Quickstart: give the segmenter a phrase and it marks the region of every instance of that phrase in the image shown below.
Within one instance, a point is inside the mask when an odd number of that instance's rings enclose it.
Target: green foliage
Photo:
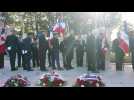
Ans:
[[[30,31],[35,32],[37,32],[41,30],[47,30],[48,26],[49,25],[53,25],[56,21],[57,17],[61,14],[64,16],[64,20],[66,24],[67,22],[67,31],[68,33],[71,29],[72,30],[76,33],[78,33],[79,32],[84,34],[85,33],[91,32],[93,30],[99,27],[106,26],[104,27],[110,28],[108,27],[113,28],[117,26],[120,20],[120,16],[117,12],[109,13],[101,13],[102,18],[98,17],[96,17],[95,12],[90,13],[88,12],[5,12],[7,13],[6,18],[7,24],[13,24],[17,30],[21,30],[24,33],[26,33]],[[99,13],[98,15],[100,15]]]

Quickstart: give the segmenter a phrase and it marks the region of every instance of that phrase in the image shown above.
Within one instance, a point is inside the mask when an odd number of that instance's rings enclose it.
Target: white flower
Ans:
[[[96,83],[96,87],[99,87],[99,83]]]
[[[44,86],[47,84],[43,83],[43,87]]]
[[[94,81],[89,81],[90,84],[94,83],[92,82]]]
[[[81,87],[86,87],[83,85],[81,85]]]
[[[59,86],[62,86],[62,83],[60,83]]]

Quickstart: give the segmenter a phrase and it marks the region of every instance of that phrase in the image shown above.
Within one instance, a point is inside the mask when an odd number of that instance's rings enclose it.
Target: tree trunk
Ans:
[[[35,15],[35,29],[37,34],[39,32],[39,28],[38,19],[37,17],[39,16]]]
[[[111,51],[110,53],[111,45],[111,37],[110,39],[111,33],[110,35],[111,32],[109,28],[106,29],[106,33],[107,35],[106,36],[109,47],[109,48],[106,54],[106,69],[109,69],[110,67],[110,57]]]

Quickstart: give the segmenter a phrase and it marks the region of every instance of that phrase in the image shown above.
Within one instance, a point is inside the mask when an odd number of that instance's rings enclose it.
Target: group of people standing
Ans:
[[[95,36],[93,34],[89,34],[84,38],[82,38],[82,34],[75,34],[77,35],[70,34],[65,34],[61,41],[60,39],[59,41],[59,34],[57,33],[53,33],[53,38],[47,38],[48,36],[48,31],[43,31],[41,34],[37,35],[33,34],[35,33],[27,33],[27,36],[24,38],[22,38],[22,34],[20,33],[18,33],[14,30],[12,30],[11,33],[6,36],[6,38],[3,38],[1,34],[0,49],[0,68],[4,68],[4,56],[7,50],[7,54],[9,55],[10,61],[11,70],[14,71],[18,69],[20,67],[22,67],[24,70],[33,71],[33,68],[38,67],[39,67],[41,71],[45,71],[47,70],[46,63],[47,56],[48,58],[48,63],[50,68],[55,69],[62,70],[64,69],[69,70],[74,68],[72,65],[72,61],[74,58],[74,53],[76,53],[76,62],[78,67],[82,67],[83,65],[83,60],[85,52],[86,54],[86,59],[88,70],[94,71],[101,70],[105,70],[105,53],[102,49],[103,34],[100,34],[96,40]],[[60,57],[59,56],[61,52],[62,56],[63,66],[61,66],[60,59]],[[15,66],[16,62],[17,61],[18,66],[17,67]],[[106,44],[104,47],[108,47]],[[32,65],[31,63],[32,60]]]

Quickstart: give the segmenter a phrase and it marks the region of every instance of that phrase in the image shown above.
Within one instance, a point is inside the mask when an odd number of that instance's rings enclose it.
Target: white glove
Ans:
[[[27,50],[25,50],[25,55],[27,52]]]
[[[24,50],[22,50],[22,54],[25,54]]]
[[[11,49],[11,47],[6,48],[10,51]]]

